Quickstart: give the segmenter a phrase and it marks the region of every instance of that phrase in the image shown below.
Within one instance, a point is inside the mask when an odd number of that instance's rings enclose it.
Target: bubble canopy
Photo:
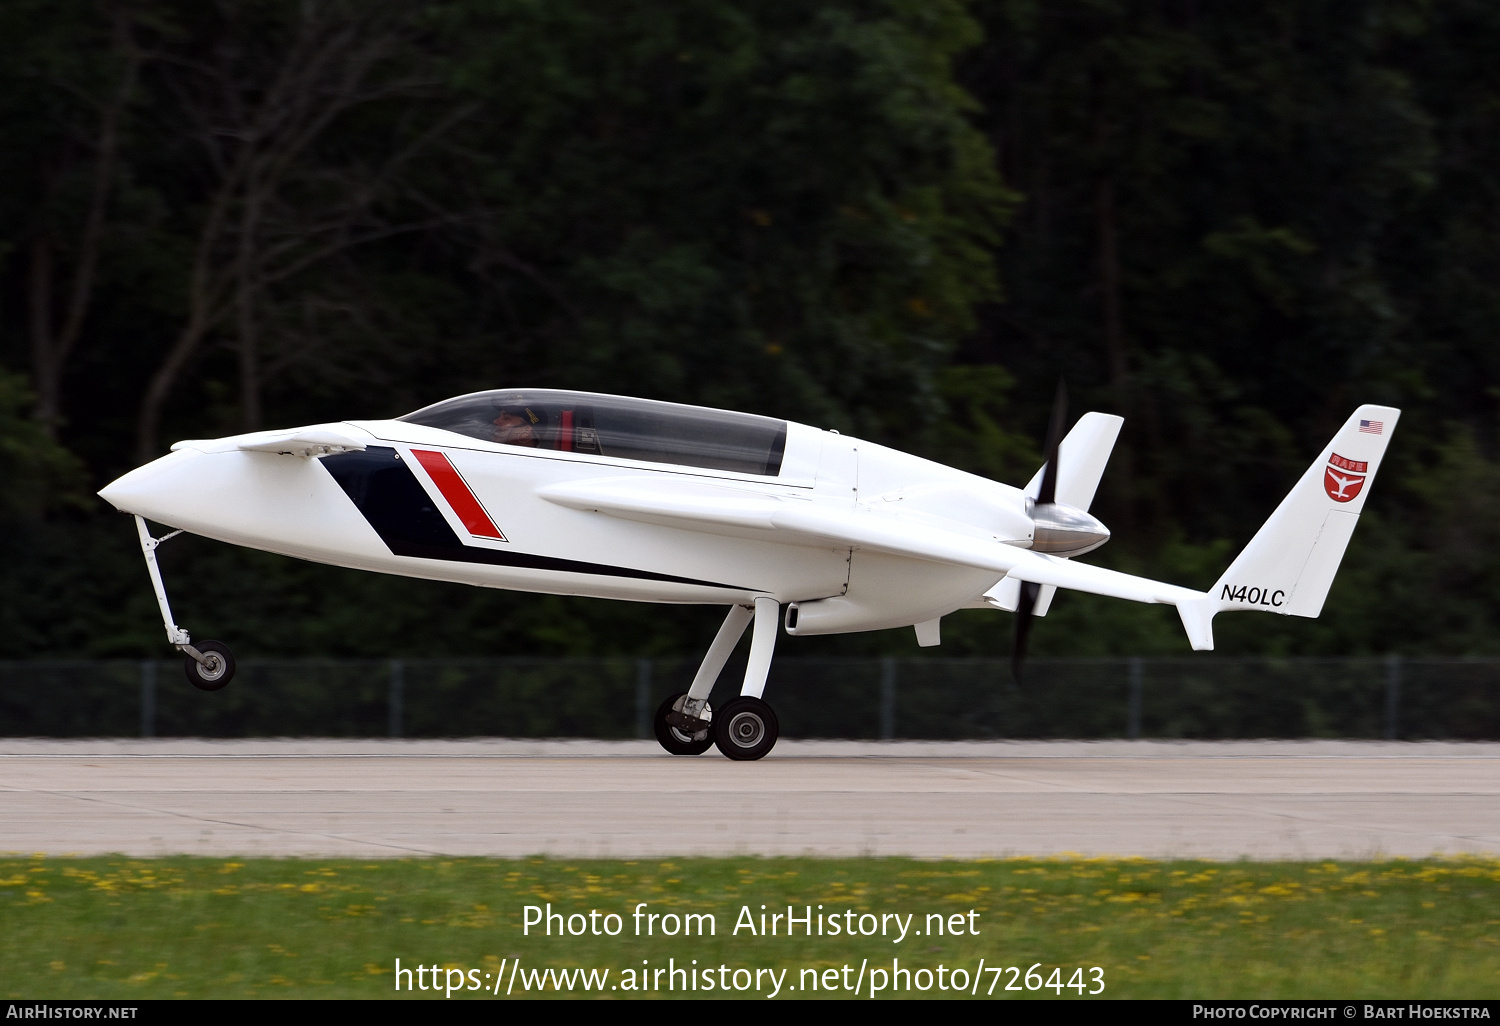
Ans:
[[[434,404],[398,419],[490,442],[543,449],[766,476],[780,474],[787,433],[786,421],[747,414],[628,397],[544,389],[503,389],[470,394]]]

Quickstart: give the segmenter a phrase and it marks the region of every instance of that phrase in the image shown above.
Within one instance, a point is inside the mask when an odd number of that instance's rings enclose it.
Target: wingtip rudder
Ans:
[[[1214,647],[1212,624],[1213,618],[1220,609],[1220,604],[1210,596],[1178,602],[1176,606],[1193,651],[1211,651]]]

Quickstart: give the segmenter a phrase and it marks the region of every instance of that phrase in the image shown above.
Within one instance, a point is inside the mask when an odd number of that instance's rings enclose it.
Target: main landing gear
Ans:
[[[724,755],[735,761],[753,761],[764,757],[774,746],[779,734],[779,724],[771,707],[761,699],[742,695],[728,703],[721,712],[715,735],[715,742]]]
[[[761,699],[772,658],[779,621],[779,604],[773,597],[757,597],[753,607],[733,605],[709,649],[688,692],[671,696],[658,708],[654,721],[656,737],[664,749],[673,754],[697,756],[715,744],[726,757],[738,761],[759,760],[772,750],[779,734],[779,723],[770,706]],[[708,695],[742,634],[753,618],[754,626],[750,655],[740,695],[716,712],[709,706]]]
[[[690,700],[687,693],[678,693],[667,698],[657,710],[654,719],[654,729],[657,740],[666,751],[675,755],[699,755],[714,745],[714,730],[712,724],[712,711],[707,700]]]
[[[228,646],[219,641],[205,641],[194,645],[187,630],[176,626],[171,613],[155,554],[157,546],[183,532],[174,531],[160,538],[151,537],[143,517],[134,516],[140,539],[143,553],[170,643],[184,654],[185,673],[189,682],[203,691],[216,691],[227,685],[233,677],[235,670],[235,661]]]

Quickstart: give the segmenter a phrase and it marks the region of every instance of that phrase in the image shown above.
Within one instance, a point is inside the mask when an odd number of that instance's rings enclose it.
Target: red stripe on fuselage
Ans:
[[[441,452],[412,449],[411,452],[431,478],[470,534],[477,537],[505,540],[504,536],[491,520],[469,487],[445,455]]]

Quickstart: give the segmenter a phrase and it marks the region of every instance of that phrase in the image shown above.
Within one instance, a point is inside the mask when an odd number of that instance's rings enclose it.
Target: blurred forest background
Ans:
[[[746,410],[838,429],[1018,484],[1035,470],[1055,381],[1065,373],[1074,407],[1122,413],[1127,422],[1095,508],[1116,539],[1089,560],[1200,587],[1210,584],[1358,402],[1387,402],[1406,411],[1323,618],[1223,617],[1221,651],[1271,654],[1500,653],[1500,59],[1500,6],[1484,0],[694,0],[381,0],[0,0],[0,658],[165,655],[162,632],[131,525],[92,492],[178,439],[329,420],[394,416],[460,392],[518,384],[606,391]],[[248,655],[684,654],[707,645],[720,612],[518,595],[342,571],[184,537],[161,551],[179,621]],[[1064,594],[1032,636],[1034,654],[1186,654],[1174,610]],[[943,655],[1007,653],[1010,617],[974,611],[946,619]],[[907,631],[780,642],[783,655],[915,653]]]

